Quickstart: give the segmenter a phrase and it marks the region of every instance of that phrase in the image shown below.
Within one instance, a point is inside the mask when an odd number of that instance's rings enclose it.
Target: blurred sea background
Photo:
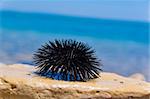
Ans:
[[[51,2],[46,1],[45,2],[39,1],[36,5],[34,0],[28,1],[22,0],[24,1],[15,1],[11,2],[9,1],[5,1],[1,2],[0,19],[0,63],[11,64],[17,63],[28,64],[32,65],[32,56],[39,47],[50,40],[59,39],[73,39],[87,43],[95,49],[97,57],[102,60],[103,67],[102,68],[104,71],[113,72],[126,76],[136,73],[140,73],[144,75],[149,82],[150,78],[149,71],[150,73],[149,57],[150,53],[149,52],[149,29],[148,8],[144,15],[142,15],[143,13],[144,8],[140,8],[143,10],[138,10],[134,13],[128,13],[124,12],[123,16],[125,15],[129,17],[122,18],[116,17],[111,18],[107,17],[100,17],[98,16],[94,17],[94,15],[100,14],[104,14],[103,9],[93,8],[93,10],[98,9],[95,13],[86,13],[89,11],[93,11],[88,9],[92,9],[92,6],[89,6],[90,4],[94,6],[98,3],[96,1],[91,3],[89,2],[84,4],[80,4],[80,1],[73,3],[65,1],[61,3],[52,1],[50,5],[47,4]],[[149,0],[145,0],[145,2],[131,2],[129,0],[125,5],[124,1],[122,2],[112,1],[108,3],[108,1],[103,3],[109,10],[105,12],[110,13],[107,16],[112,13],[110,9],[117,9],[117,5],[124,3],[126,9],[128,12],[130,8],[138,6],[143,3],[144,7],[148,1]],[[118,10],[118,14],[122,14],[122,10]],[[131,16],[136,16],[134,21],[134,17],[130,18]],[[138,15],[145,16],[140,18]],[[38,5],[42,5],[43,2],[43,7]],[[81,6],[87,4],[87,6]],[[45,10],[47,12],[41,12]],[[87,9],[82,9],[86,7]],[[130,16],[129,14],[134,14]],[[98,2],[101,5],[96,5],[98,6],[102,5]],[[70,5],[71,3],[73,7]],[[58,8],[56,8],[56,4]],[[116,14],[114,13],[112,16]],[[35,7],[32,6],[35,5]]]

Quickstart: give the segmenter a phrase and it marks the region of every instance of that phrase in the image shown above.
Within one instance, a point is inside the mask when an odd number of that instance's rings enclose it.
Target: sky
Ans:
[[[149,12],[149,0],[1,0],[0,3],[0,10],[11,10],[20,11],[31,12],[50,13],[59,14],[75,16],[89,17],[96,18],[115,19],[124,20],[143,21],[149,21],[150,23]]]

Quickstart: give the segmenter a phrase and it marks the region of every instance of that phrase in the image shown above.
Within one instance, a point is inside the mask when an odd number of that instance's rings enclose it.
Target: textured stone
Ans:
[[[9,65],[1,64],[0,67],[0,99],[150,99],[150,83],[143,81],[125,77],[117,75],[118,74],[112,73],[107,73],[105,72],[101,73],[101,78],[96,79],[86,82],[70,82],[53,80],[49,78],[46,78],[38,76],[33,73],[35,70],[33,66],[19,64]]]
[[[129,77],[131,78],[139,80],[141,80],[145,81],[145,79],[144,75],[143,75],[139,73],[134,73],[136,74],[133,74]]]

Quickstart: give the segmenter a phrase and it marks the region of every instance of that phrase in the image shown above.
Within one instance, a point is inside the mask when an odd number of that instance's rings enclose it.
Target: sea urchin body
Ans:
[[[49,77],[53,79],[63,80],[70,81],[86,81],[90,79],[97,78],[99,77],[99,74],[101,70],[100,67],[100,63],[96,57],[94,53],[96,52],[90,48],[88,45],[82,42],[78,42],[74,40],[55,40],[54,42],[48,41],[50,42],[45,44],[45,45],[38,49],[33,58],[35,63],[37,67],[37,73],[40,75]]]

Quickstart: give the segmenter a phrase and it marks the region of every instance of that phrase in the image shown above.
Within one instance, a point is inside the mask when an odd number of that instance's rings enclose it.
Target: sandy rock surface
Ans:
[[[141,80],[145,81],[145,79],[144,75],[143,75],[139,73],[136,73],[128,77],[139,80]]]
[[[38,76],[32,73],[35,71],[35,70],[33,66],[18,64],[10,65],[0,64],[0,99],[150,99],[150,83],[143,81],[130,78],[123,77],[113,73],[107,73],[105,72],[101,73],[101,78],[93,80],[86,82],[69,82],[63,81],[51,80],[50,78],[46,78]]]

